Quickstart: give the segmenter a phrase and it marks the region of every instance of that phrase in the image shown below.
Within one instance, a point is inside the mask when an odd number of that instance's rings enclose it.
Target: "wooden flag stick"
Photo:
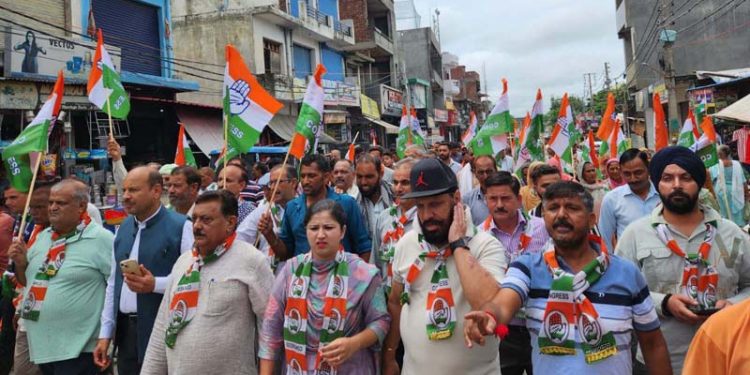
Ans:
[[[225,115],[223,116],[224,120],[224,146],[223,165],[224,170],[227,166],[228,143],[228,117],[229,116]],[[225,170],[223,180],[223,185],[225,189],[226,187],[227,174]]]
[[[267,208],[264,214],[271,212],[272,207],[274,204],[275,196],[277,192],[280,182],[282,175],[286,175],[286,166],[288,162],[289,154],[290,156],[291,147],[289,147],[282,164],[280,168],[281,172],[276,180],[275,179],[274,185],[270,199],[267,200],[268,204]],[[259,244],[261,234],[258,234],[256,238],[255,245],[256,249]]]
[[[33,193],[34,187],[36,181],[39,168],[40,168],[41,162],[44,156],[44,152],[40,152],[36,161],[34,170],[33,170],[31,183],[28,191],[24,209],[21,218],[21,223],[19,229],[18,240],[21,241],[23,240],[24,228],[26,224],[26,219],[28,212],[30,204],[30,200]]]
[[[114,139],[113,132],[113,124],[111,114],[111,110],[109,96],[106,101],[107,106],[107,110],[109,126],[109,134],[111,139]]]

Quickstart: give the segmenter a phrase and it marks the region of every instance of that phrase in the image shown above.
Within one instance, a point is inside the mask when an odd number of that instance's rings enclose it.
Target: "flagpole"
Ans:
[[[113,124],[111,114],[110,102],[109,97],[108,97],[106,101],[107,107],[108,120],[109,124],[109,128],[110,138],[114,139],[113,134]]]
[[[34,170],[33,170],[31,183],[28,191],[19,229],[18,240],[22,242],[24,232],[24,228],[26,224],[26,219],[28,212],[30,204],[30,200],[33,192],[35,183],[37,178],[38,171],[40,167],[41,161],[44,156],[44,152],[40,152],[38,156],[36,161]]]
[[[226,113],[223,117],[224,126],[224,147],[223,164],[223,168],[227,168],[227,155],[229,150],[228,149],[228,128],[227,123],[228,121]],[[225,171],[223,179],[223,185],[226,189],[227,174],[226,171]]]
[[[271,211],[280,182],[282,174],[286,174],[286,167],[291,150],[291,147],[289,147],[282,164],[280,168],[281,172],[278,176],[274,183],[274,185],[270,199],[268,201],[268,206],[264,214],[271,212]],[[260,235],[258,235],[255,242],[256,249],[260,240]],[[225,177],[226,179],[226,172]]]

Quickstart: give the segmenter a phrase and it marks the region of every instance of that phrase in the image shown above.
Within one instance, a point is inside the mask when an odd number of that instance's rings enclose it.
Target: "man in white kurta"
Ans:
[[[210,191],[198,197],[193,213],[194,251],[181,254],[172,271],[173,278],[164,295],[150,339],[141,374],[257,374],[256,339],[273,281],[273,275],[265,256],[250,244],[237,240],[234,232],[237,224],[237,199],[226,191]],[[198,290],[197,305],[193,311],[179,308],[180,303],[173,304],[174,299],[180,300],[180,293],[188,285],[186,277],[190,272],[199,272]],[[175,321],[186,323],[174,336],[170,347],[168,338]]]

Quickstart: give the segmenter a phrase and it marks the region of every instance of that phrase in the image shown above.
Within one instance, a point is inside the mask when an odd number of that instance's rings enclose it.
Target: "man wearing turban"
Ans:
[[[646,279],[650,293],[661,321],[661,327],[669,348],[673,371],[680,374],[689,344],[703,321],[711,314],[728,306],[745,300],[750,294],[750,242],[747,235],[733,222],[722,218],[718,212],[698,203],[698,195],[707,177],[703,162],[695,153],[682,146],[669,146],[655,154],[649,166],[650,179],[658,192],[661,202],[649,216],[634,222],[627,227],[617,243],[616,254],[632,261],[639,267]],[[643,356],[639,353],[638,360],[643,362]]]

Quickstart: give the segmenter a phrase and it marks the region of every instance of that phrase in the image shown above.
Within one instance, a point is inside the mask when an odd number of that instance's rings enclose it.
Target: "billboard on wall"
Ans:
[[[334,106],[338,105],[345,106],[360,106],[360,90],[358,85],[353,82],[346,82],[329,80],[323,79],[321,82],[325,93],[324,104]]]
[[[91,69],[97,42],[79,39],[54,37],[42,32],[18,27],[6,27],[5,50],[5,77],[22,76],[50,76],[53,80],[61,69],[66,79],[74,79],[87,80]],[[106,46],[115,67],[119,71],[121,53],[118,47]]]
[[[386,85],[381,84],[380,87],[381,109],[382,114],[391,116],[400,117],[402,112],[403,97],[402,92],[391,87]]]

